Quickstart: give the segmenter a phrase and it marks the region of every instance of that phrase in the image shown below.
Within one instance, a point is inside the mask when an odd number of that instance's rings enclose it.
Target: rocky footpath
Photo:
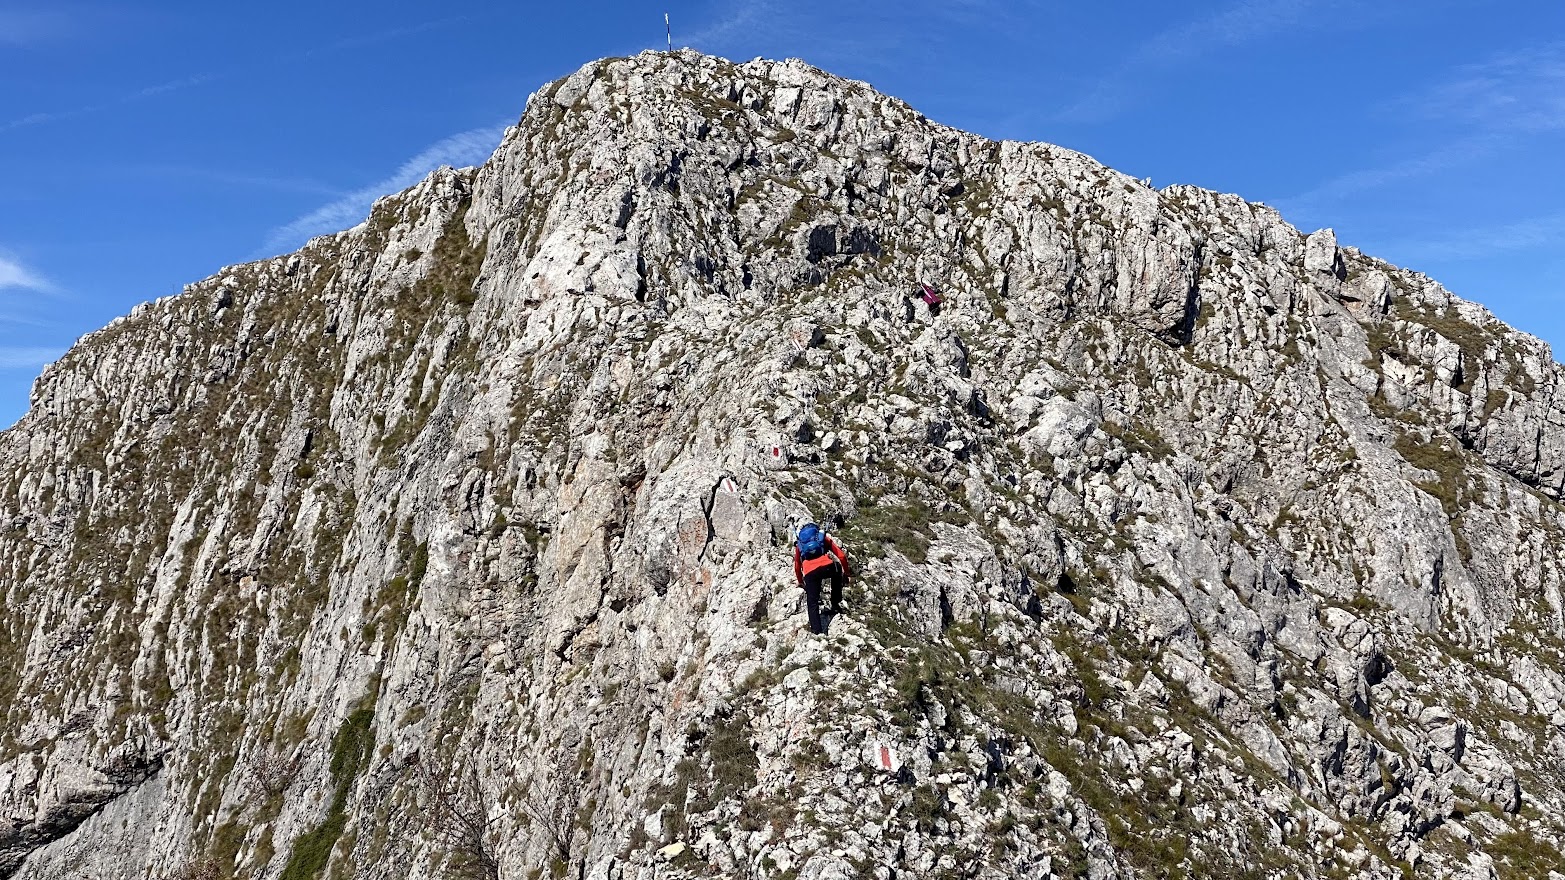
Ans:
[[[1289,226],[1271,208],[1186,186],[1154,189],[1059,146],[991,141],[934,124],[903,103],[793,61],[738,64],[683,51],[595,62],[535,95],[492,159],[381,200],[365,223],[284,257],[230,268],[86,337],[38,380],[31,412],[0,441],[0,878],[757,878],[1546,877],[1565,873],[1565,695],[1561,552],[1565,545],[1565,375],[1546,347],[1419,275]],[[847,542],[860,573],[825,637],[807,634],[788,559],[792,529],[813,518]],[[937,312],[916,297],[922,281],[946,297]]]

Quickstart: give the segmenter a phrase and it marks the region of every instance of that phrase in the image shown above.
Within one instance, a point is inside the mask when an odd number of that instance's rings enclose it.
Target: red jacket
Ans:
[[[813,559],[803,559],[797,547],[794,548],[794,565],[796,580],[801,586],[806,573],[835,562],[839,564],[844,578],[851,578],[847,552],[828,534],[825,538],[827,551],[820,556]]]

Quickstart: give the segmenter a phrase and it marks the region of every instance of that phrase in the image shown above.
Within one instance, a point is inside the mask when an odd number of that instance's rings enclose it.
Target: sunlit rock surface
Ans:
[[[1289,226],[1270,208],[1187,186],[1154,189],[1059,146],[992,141],[935,124],[899,101],[793,61],[744,64],[683,52],[595,62],[537,94],[491,160],[381,200],[366,223],[276,259],[231,268],[86,337],[39,379],[31,412],[0,441],[0,875],[21,878],[760,878],[1543,877],[1557,869],[1565,802],[1561,600],[1565,455],[1560,369],[1545,346],[1422,276]],[[825,638],[807,634],[789,560],[792,528],[823,521],[847,543],[860,574]],[[923,282],[946,299],[936,314],[917,295]]]

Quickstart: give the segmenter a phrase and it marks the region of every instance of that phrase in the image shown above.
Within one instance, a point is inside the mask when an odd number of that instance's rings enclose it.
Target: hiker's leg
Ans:
[[[806,597],[806,604],[810,630],[815,633],[824,633],[820,615],[820,575],[816,572],[811,572],[805,576],[803,587]]]
[[[841,612],[843,605],[843,591],[844,575],[839,565],[833,564],[830,568],[831,572],[830,576],[832,584],[831,595],[831,607],[833,614]]]

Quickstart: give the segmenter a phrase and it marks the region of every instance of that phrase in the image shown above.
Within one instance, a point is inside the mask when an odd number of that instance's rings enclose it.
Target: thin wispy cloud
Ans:
[[[1286,212],[1304,212],[1369,190],[1404,181],[1421,178],[1489,158],[1521,141],[1547,133],[1565,131],[1565,43],[1505,54],[1482,64],[1461,66],[1448,80],[1393,104],[1392,110],[1410,119],[1426,122],[1424,139],[1443,144],[1385,165],[1348,172],[1328,180],[1314,188],[1276,202]]]
[[[689,33],[674,32],[675,44],[715,52],[731,49],[736,38],[750,36],[764,26],[769,30],[777,25],[782,6],[775,0],[739,0],[729,5],[724,17],[713,23]]]
[[[1493,154],[1503,146],[1504,138],[1491,133],[1461,138],[1436,149],[1381,166],[1356,170],[1336,176],[1305,192],[1277,200],[1274,206],[1285,213],[1308,212],[1324,205],[1332,204],[1365,191],[1408,180],[1417,179],[1472,163]]]
[[[0,46],[27,46],[61,37],[71,31],[71,17],[60,11],[0,9]]]
[[[298,245],[314,236],[343,229],[358,223],[366,217],[375,199],[410,187],[436,168],[445,165],[462,167],[481,163],[493,153],[503,136],[505,125],[499,125],[463,132],[444,139],[406,161],[388,177],[328,203],[271,232],[262,249],[270,254]]]
[[[795,5],[773,0],[732,0],[719,8],[722,16],[692,30],[684,30],[680,14],[673,17],[673,42],[676,47],[686,46],[711,53],[750,57],[773,46],[787,46],[794,52],[801,41],[810,48],[806,60],[828,66],[836,59],[851,60],[854,64],[895,66],[898,60],[878,58],[878,54],[905,49],[928,53],[927,28],[950,26],[999,30],[1026,27],[1028,8],[1040,5],[1038,0],[906,0],[898,5],[896,17],[888,17],[878,5],[844,5],[833,12],[834,27],[821,28]]]
[[[51,292],[55,286],[42,276],[23,265],[20,261],[0,254],[0,291],[9,290],[30,290],[36,292]]]
[[[837,25],[828,29],[815,26],[794,7],[776,0],[735,0],[725,6],[721,17],[692,31],[683,31],[679,17],[674,17],[673,45],[738,59],[799,54],[799,46],[808,46],[807,61],[825,68],[847,67],[862,72],[869,68],[896,69],[902,66],[909,52],[928,52],[918,34],[919,27],[910,27],[904,19],[919,19],[925,27],[934,22],[972,26],[981,20],[991,27],[1015,12],[1014,6],[1006,6],[996,0],[951,0],[942,4],[925,0],[909,0],[900,6],[898,16],[903,21],[887,21],[876,7],[843,7],[835,17]]]
[[[1166,63],[1182,61],[1200,55],[1214,47],[1243,44],[1296,25],[1319,4],[1316,0],[1252,0],[1228,8],[1212,16],[1192,21],[1160,33],[1141,46],[1132,58],[1137,63]]]
[[[1092,86],[1087,94],[1060,112],[1057,118],[1069,122],[1094,123],[1108,120],[1124,111],[1145,93],[1151,72],[1174,67],[1217,49],[1247,44],[1308,22],[1329,0],[1246,0],[1211,16],[1187,22],[1162,31],[1133,49],[1119,66]]]
[[[88,115],[112,107],[113,103],[86,106],[62,111],[34,113],[14,119],[0,125],[0,132],[8,131],[31,126],[55,122]]]
[[[25,346],[21,347],[0,346],[0,370],[15,370],[20,369],[35,370],[55,361],[66,351],[62,348]]]
[[[1499,55],[1484,63],[1459,67],[1453,77],[1407,102],[1416,114],[1432,120],[1461,122],[1519,132],[1549,131],[1565,128],[1565,42]]]
[[[220,74],[198,74],[146,87],[120,95],[111,100],[55,111],[33,113],[0,124],[0,132],[87,116],[130,104],[205,84],[221,78]]]
[[[305,57],[330,53],[382,43],[408,36],[417,35],[441,28],[469,21],[471,17],[463,15],[432,20],[411,25],[387,29],[347,37],[304,51],[299,57]]]
[[[213,184],[219,187],[305,193],[323,197],[336,198],[346,195],[343,189],[312,178],[295,176],[247,173],[240,171],[176,164],[128,164],[111,166],[102,169],[105,173],[117,177],[132,176],[175,179],[185,185],[193,182]]]
[[[0,132],[88,116],[128,104],[181,91],[261,68],[321,55],[327,55],[415,35],[468,20],[466,16],[456,16],[351,36],[298,52],[270,57],[265,64],[243,66],[227,71],[198,73],[134,90],[109,99],[72,108],[31,113],[0,124]],[[0,30],[8,25],[5,13],[0,12]],[[7,41],[4,33],[0,31],[0,45]],[[30,32],[19,24],[19,32]]]
[[[1469,229],[1418,240],[1389,241],[1376,249],[1381,252],[1394,255],[1400,260],[1446,261],[1461,261],[1486,258],[1504,253],[1545,247],[1558,251],[1565,247],[1565,213],[1557,213],[1502,225]]]
[[[31,327],[38,328],[59,329],[59,324],[54,321],[40,319],[36,317],[19,315],[11,312],[0,312],[0,329],[7,327]]]
[[[160,95],[204,84],[218,78],[219,74],[199,74],[144,88],[122,99],[121,103]]]
[[[6,131],[27,126],[50,122],[90,112],[92,108],[85,108],[77,110],[47,113],[41,112],[31,114],[11,120],[0,125],[0,131]]]

